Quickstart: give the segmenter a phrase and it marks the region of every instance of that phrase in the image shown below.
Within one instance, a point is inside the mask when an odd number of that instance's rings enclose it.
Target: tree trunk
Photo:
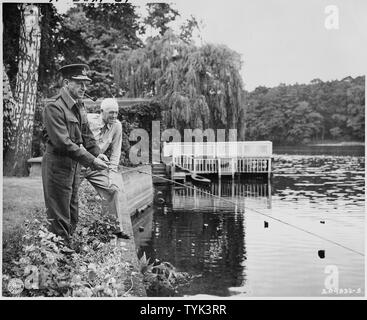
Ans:
[[[21,18],[19,48],[19,55],[18,72],[16,78],[16,86],[14,96],[15,103],[11,112],[10,117],[12,120],[12,125],[10,129],[12,133],[9,143],[9,148],[5,156],[4,163],[4,175],[11,176],[23,176],[28,174],[27,161],[31,156],[34,115],[36,103],[40,46],[41,37],[39,8],[35,5],[29,4],[21,4]]]
[[[9,79],[7,75],[5,66],[3,66],[3,158],[9,149],[10,144],[10,140],[12,136],[12,125],[13,121],[12,117],[15,104],[12,93]]]
[[[237,125],[238,131],[238,141],[245,141],[246,122],[246,113],[244,108],[241,108],[240,113],[239,111],[238,123],[238,127]]]

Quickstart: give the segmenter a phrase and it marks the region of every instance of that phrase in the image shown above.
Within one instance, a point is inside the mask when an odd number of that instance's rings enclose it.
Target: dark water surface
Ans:
[[[321,145],[317,146],[273,146],[273,154],[286,155],[320,155],[349,156],[351,155],[356,156],[365,156],[365,147],[360,145]]]
[[[359,252],[364,252],[364,209],[365,205],[364,156],[308,155],[275,155],[272,182],[243,179],[213,181],[209,190],[196,186],[189,188],[178,188],[170,185],[156,186],[156,200],[153,212],[144,218],[145,232],[136,232],[136,242],[141,255],[144,251],[149,257],[171,262],[178,270],[198,275],[188,287],[181,287],[177,296],[202,294],[220,296],[335,296],[335,293],[326,294],[325,288],[339,288],[337,296],[353,296],[364,295],[364,257],[344,248],[259,214],[259,212],[310,231]],[[223,198],[204,195],[201,190],[212,193]]]

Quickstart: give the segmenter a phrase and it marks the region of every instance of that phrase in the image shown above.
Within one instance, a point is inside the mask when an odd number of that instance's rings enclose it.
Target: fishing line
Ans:
[[[364,257],[364,253],[358,251],[348,247],[333,240],[331,240],[315,233],[285,221],[249,207],[247,207],[243,204],[244,208],[259,214],[268,218],[284,224],[294,228],[298,230],[314,236],[318,238],[338,246]],[[191,186],[180,183],[171,179],[170,179],[155,175],[151,173],[145,172],[138,169],[131,169],[129,167],[121,166],[121,167],[130,169],[123,172],[127,172],[134,171],[152,176],[175,184],[201,192],[208,195],[230,203],[236,206],[239,204],[231,200],[213,194],[209,192],[204,191],[200,189],[195,188]]]

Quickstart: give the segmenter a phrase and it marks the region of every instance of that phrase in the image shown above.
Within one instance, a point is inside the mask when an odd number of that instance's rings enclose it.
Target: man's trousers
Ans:
[[[124,189],[122,177],[121,173],[113,170],[94,171],[88,168],[85,173],[85,177],[93,186],[101,197],[108,204],[108,208],[109,214],[117,218],[121,232],[123,229],[123,217],[128,215],[128,207],[126,193]]]
[[[69,238],[75,230],[78,220],[78,191],[80,183],[80,164],[69,157],[47,152],[43,155],[42,166],[42,175],[44,195],[47,217],[50,224],[49,227],[50,231],[62,237],[66,240],[69,240]]]

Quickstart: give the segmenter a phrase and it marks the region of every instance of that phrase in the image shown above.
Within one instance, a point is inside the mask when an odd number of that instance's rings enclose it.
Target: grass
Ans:
[[[36,177],[32,178],[28,177],[19,178],[13,177],[3,177],[3,215],[2,219],[3,233],[3,242],[5,243],[11,235],[19,231],[19,229],[27,219],[31,217],[33,212],[42,211],[44,208],[42,181],[41,177]]]

